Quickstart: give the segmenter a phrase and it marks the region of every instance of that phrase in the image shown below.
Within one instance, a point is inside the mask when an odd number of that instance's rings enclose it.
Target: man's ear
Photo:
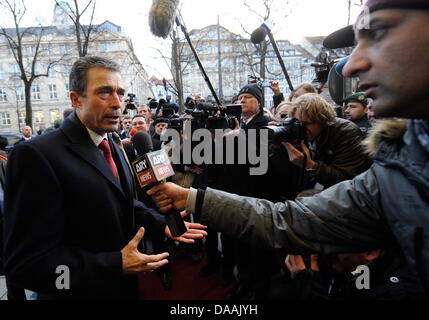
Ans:
[[[70,92],[70,97],[73,107],[79,108],[81,107],[81,103],[80,98],[81,97],[77,92],[73,91]]]

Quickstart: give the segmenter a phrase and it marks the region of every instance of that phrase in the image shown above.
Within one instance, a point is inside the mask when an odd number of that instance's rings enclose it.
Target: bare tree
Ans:
[[[61,5],[55,0],[55,3],[62,8],[72,21],[74,25],[77,42],[79,57],[83,57],[87,55],[90,42],[90,37],[95,28],[92,23],[93,21],[96,5],[96,0],[90,0],[82,6],[83,10],[79,6],[78,0],[73,0],[74,8],[69,5],[69,11]],[[83,16],[87,11],[90,7],[92,3],[92,11],[89,24],[85,26],[81,23]]]
[[[26,117],[25,121],[27,125],[32,127],[32,120],[33,116],[31,100],[31,91],[33,82],[38,78],[43,77],[47,77],[50,69],[54,67],[60,60],[53,61],[49,55],[44,55],[41,46],[42,39],[46,31],[45,27],[35,27],[21,28],[20,24],[26,13],[26,8],[24,0],[0,0],[0,6],[4,8],[11,17],[13,21],[14,27],[8,29],[0,25],[0,36],[4,37],[17,64],[19,69],[19,78],[24,82],[25,103]],[[25,48],[24,47],[24,41],[31,42],[32,45]],[[44,66],[44,72],[39,71],[39,66]],[[24,52],[24,48],[28,50],[27,52]]]
[[[255,44],[256,51],[259,57],[259,61],[255,61],[253,57],[253,52],[250,52],[245,44],[243,46],[244,51],[247,62],[247,66],[249,66],[252,72],[252,75],[260,77],[261,79],[265,79],[267,70],[266,61],[267,51],[269,47],[269,39],[267,38],[259,44]],[[250,5],[248,0],[243,0],[243,5],[254,15],[261,21],[269,21],[272,17],[273,9],[275,4],[279,3],[279,1],[273,0],[260,0],[263,8],[261,12],[254,9],[254,5]],[[290,12],[288,11],[289,1],[281,1],[282,8],[275,11],[283,12],[283,20],[288,16]],[[251,32],[245,29],[242,24],[242,29],[250,38]],[[265,101],[265,98],[263,94],[262,101]]]

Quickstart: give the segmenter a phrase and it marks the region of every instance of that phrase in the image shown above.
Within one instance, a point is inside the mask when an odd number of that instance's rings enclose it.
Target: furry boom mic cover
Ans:
[[[154,0],[151,7],[149,15],[149,24],[151,32],[156,36],[161,37],[165,39],[169,34],[173,26],[176,15],[176,13],[180,0]]]

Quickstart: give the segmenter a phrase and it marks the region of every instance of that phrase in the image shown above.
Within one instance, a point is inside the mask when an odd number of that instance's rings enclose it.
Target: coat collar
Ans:
[[[91,165],[98,171],[125,197],[126,196],[119,182],[114,176],[107,163],[100,152],[91,139],[88,132],[77,116],[74,111],[70,116],[66,118],[60,127],[60,130],[66,135],[70,142],[66,147],[69,149],[83,160]],[[117,154],[121,166],[123,166],[124,159],[121,158],[121,152],[118,151],[118,147],[109,139],[110,144],[113,150],[113,154]],[[123,175],[121,178],[129,179],[128,175]],[[117,168],[119,169],[126,172],[123,168]]]

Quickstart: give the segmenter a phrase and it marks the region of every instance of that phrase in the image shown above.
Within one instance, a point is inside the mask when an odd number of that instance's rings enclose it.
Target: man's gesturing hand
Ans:
[[[194,223],[185,221],[184,223],[185,223],[187,230],[184,234],[179,237],[175,237],[172,235],[170,230],[168,226],[166,226],[165,231],[166,236],[170,238],[171,239],[184,243],[195,243],[194,239],[200,239],[206,236],[207,236],[207,232],[202,229],[207,229],[207,226],[198,223]],[[185,211],[183,211],[179,214],[181,214],[182,218],[190,214]]]
[[[161,212],[167,212],[173,208],[180,211],[184,210],[185,208],[189,192],[189,189],[184,188],[170,182],[166,182],[168,183],[159,184],[147,191],[147,194],[151,196]]]
[[[122,258],[122,269],[124,274],[133,274],[145,271],[152,271],[168,263],[167,257],[170,255],[167,253],[163,253],[155,255],[149,255],[143,254],[138,251],[137,247],[144,235],[145,230],[142,226],[139,230],[133,239],[121,250]]]

